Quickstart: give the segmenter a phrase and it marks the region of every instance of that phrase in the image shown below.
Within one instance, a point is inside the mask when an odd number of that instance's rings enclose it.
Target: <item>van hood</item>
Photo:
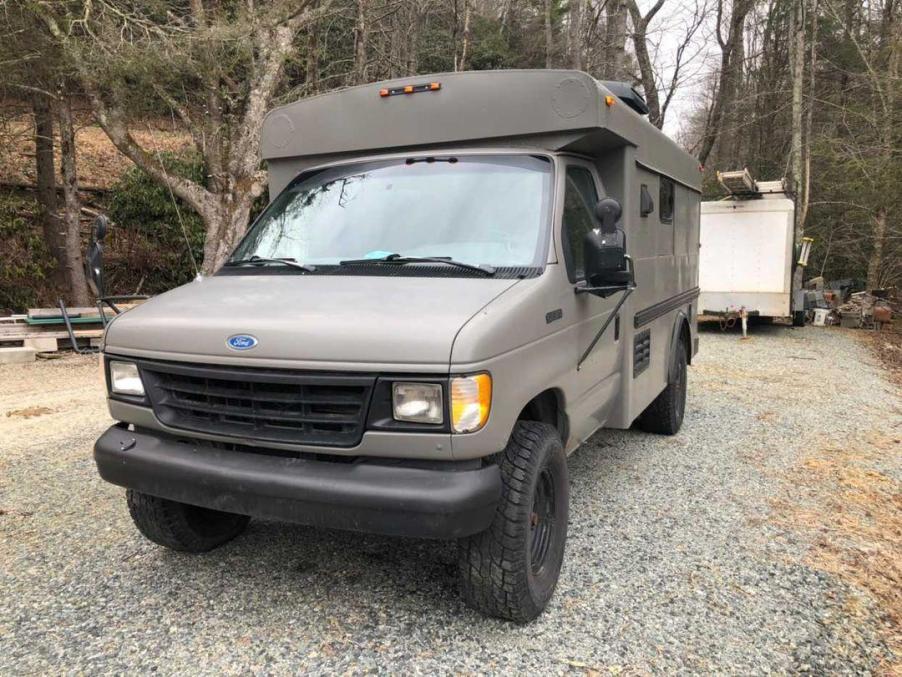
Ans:
[[[483,307],[519,281],[511,279],[376,276],[254,275],[208,277],[164,293],[117,317],[108,327],[104,348],[105,352],[154,358],[218,363],[238,361],[263,366],[318,366],[326,368],[358,363],[407,371],[431,367],[448,368],[453,341],[460,328]],[[248,350],[235,350],[226,343],[231,336],[250,334],[258,343]]]

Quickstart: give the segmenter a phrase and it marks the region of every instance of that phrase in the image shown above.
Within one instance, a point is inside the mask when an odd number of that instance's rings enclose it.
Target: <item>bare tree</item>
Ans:
[[[354,33],[354,66],[352,74],[351,84],[361,84],[366,82],[367,56],[368,37],[367,14],[367,4],[366,0],[356,0],[356,21]]]
[[[91,297],[84,273],[83,257],[81,247],[80,227],[81,205],[78,194],[78,184],[76,168],[76,150],[75,127],[71,105],[71,98],[61,89],[57,107],[59,116],[61,170],[64,205],[63,215],[60,220],[64,226],[65,254],[63,262],[66,280],[69,286],[69,295],[73,302],[80,305],[89,305]]]
[[[582,42],[583,4],[584,0],[571,0],[569,10],[568,44],[570,59],[570,67],[577,70],[581,70],[583,66],[582,61],[583,44]]]
[[[716,38],[721,49],[721,57],[718,77],[708,121],[705,127],[698,156],[700,163],[705,164],[721,131],[727,110],[733,107],[737,89],[741,79],[744,54],[744,37],[743,33],[746,17],[753,7],[754,0],[731,0],[731,10],[729,18],[725,17],[725,0],[717,0]]]
[[[548,69],[552,67],[553,37],[552,10],[553,0],[543,0],[544,34],[544,42],[545,68]]]
[[[624,80],[628,78],[626,49],[628,8],[626,0],[606,0],[604,6],[606,19],[605,24],[603,56],[601,65],[602,75],[605,79],[618,80]]]
[[[35,91],[31,98],[35,137],[36,195],[40,210],[40,216],[43,234],[47,246],[57,263],[56,274],[56,283],[61,286],[66,284],[64,263],[66,255],[65,247],[64,226],[60,222],[56,180],[54,137],[54,121],[53,102],[56,98],[44,91]]]
[[[464,4],[464,13],[460,52],[459,57],[455,49],[455,56],[454,71],[460,71],[466,70],[467,63],[467,59],[469,55],[470,40],[471,4],[469,0],[463,0]]]
[[[877,48],[873,52],[867,48],[853,27],[851,7],[841,14],[831,0],[822,0],[827,14],[841,25],[850,46],[858,57],[863,67],[862,80],[867,84],[870,95],[870,108],[868,119],[872,140],[870,144],[865,136],[859,143],[845,142],[842,148],[843,153],[865,180],[866,190],[874,197],[871,212],[871,250],[867,265],[867,284],[869,288],[879,288],[889,279],[885,256],[888,240],[890,210],[888,204],[896,189],[893,171],[898,165],[898,152],[896,143],[898,106],[896,99],[899,87],[899,63],[902,46],[902,34],[897,16],[897,8],[893,0],[886,0],[878,26],[878,36],[869,42]]]
[[[51,5],[36,2],[33,6],[78,74],[96,118],[115,146],[148,174],[191,206],[203,219],[206,230],[203,271],[210,274],[223,263],[246,230],[253,201],[266,189],[266,174],[260,167],[259,144],[263,119],[282,80],[285,63],[294,50],[296,37],[307,23],[328,9],[325,1],[313,12],[310,0],[257,3],[249,0],[244,7],[223,7],[220,3],[192,0],[182,15],[170,12],[167,24],[140,12],[141,4],[136,2],[125,11],[116,3],[100,0],[77,14],[75,3]],[[134,137],[136,97],[151,98],[168,105],[192,138],[207,167],[208,179],[204,185],[168,172],[155,148],[144,148]]]
[[[654,69],[648,49],[647,39],[648,25],[663,6],[665,0],[658,0],[644,16],[641,12],[635,0],[627,0],[627,6],[632,19],[633,29],[632,38],[646,100],[649,108],[649,120],[656,126],[660,128],[663,124],[663,120]]]

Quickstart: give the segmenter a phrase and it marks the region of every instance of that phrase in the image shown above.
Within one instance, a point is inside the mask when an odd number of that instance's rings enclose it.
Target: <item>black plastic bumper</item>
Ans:
[[[189,443],[144,431],[134,432],[115,424],[95,442],[94,456],[101,477],[109,482],[155,496],[218,510],[321,527],[396,535],[435,538],[456,538],[485,530],[491,522],[501,490],[501,479],[497,465],[459,470],[450,462],[447,469],[421,468],[375,462],[346,463],[290,458],[219,449],[201,442]]]

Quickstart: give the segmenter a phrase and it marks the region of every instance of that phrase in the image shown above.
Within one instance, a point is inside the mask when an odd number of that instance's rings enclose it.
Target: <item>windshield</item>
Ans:
[[[543,250],[540,243],[547,222],[551,192],[551,162],[544,158],[524,155],[494,156],[421,157],[343,166],[326,170],[288,187],[268,207],[233,254],[231,261],[242,261],[255,257],[292,260],[313,266],[336,264],[351,259],[380,259],[392,254],[414,257],[446,257],[463,263],[501,267],[539,266]]]

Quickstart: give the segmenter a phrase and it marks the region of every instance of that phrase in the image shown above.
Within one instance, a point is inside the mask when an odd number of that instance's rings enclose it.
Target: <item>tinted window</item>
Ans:
[[[598,195],[591,172],[583,167],[571,166],[567,168],[562,227],[562,243],[565,263],[568,271],[568,276],[571,282],[584,279],[583,262],[583,243],[585,235],[590,229],[597,227],[594,217],[594,207],[598,200]]]
[[[672,222],[674,209],[674,184],[672,180],[662,177],[661,176],[660,181],[659,208],[661,221],[667,223]]]

